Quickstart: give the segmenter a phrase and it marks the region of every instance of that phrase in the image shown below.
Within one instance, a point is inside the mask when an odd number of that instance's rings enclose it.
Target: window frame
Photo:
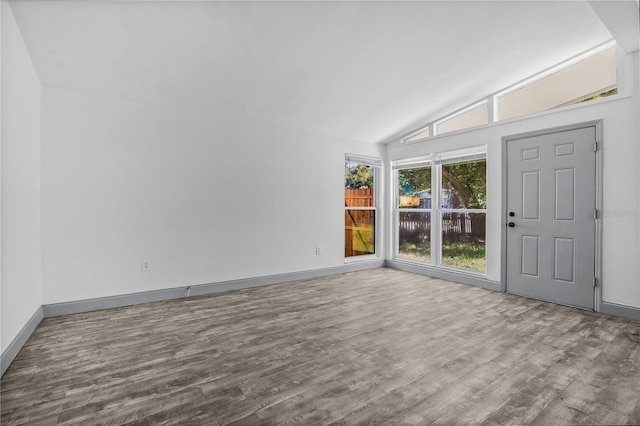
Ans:
[[[421,127],[413,131],[407,135],[402,138],[401,143],[412,143],[427,139],[435,135],[434,133],[435,123],[431,123]],[[429,132],[425,137],[415,138],[419,135],[426,132]]]
[[[434,214],[434,206],[439,201],[436,197],[440,194],[435,194],[433,190],[434,186],[434,165],[432,157],[415,158],[408,161],[396,161],[392,167],[393,171],[394,186],[393,209],[394,227],[393,236],[393,258],[418,262],[430,265],[433,265],[433,248],[430,246],[430,259],[428,262],[399,256],[400,236],[399,228],[400,216],[401,212],[429,213],[430,229],[429,243],[433,242],[434,232],[433,220]],[[431,208],[404,208],[400,207],[399,171],[423,168],[431,167],[431,186],[432,190],[431,197]]]
[[[486,239],[487,213],[487,206],[483,209],[454,209],[442,207],[442,166],[445,165],[483,159],[487,160],[487,146],[481,146],[468,149],[436,153],[417,159],[405,159],[392,162],[393,176],[393,220],[391,233],[393,238],[392,251],[392,259],[397,261],[408,262],[423,266],[482,277],[487,277],[487,270],[481,271],[459,267],[442,263],[442,245],[443,241],[442,230],[443,215],[447,213],[480,213],[485,214],[485,237]],[[401,211],[422,212],[430,212],[430,261],[425,261],[402,256],[399,252],[400,244],[399,220]],[[431,189],[432,203],[430,209],[401,208],[399,201],[400,192],[399,181],[399,171],[417,167],[413,164],[429,162],[431,169]],[[485,263],[486,261],[486,249],[485,251]]]
[[[345,168],[348,163],[362,164],[372,168],[373,175],[372,202],[373,206],[347,206],[345,202],[344,210],[345,214],[349,210],[373,211],[373,243],[374,253],[351,256],[344,255],[346,250],[346,222],[343,226],[343,248],[344,262],[347,263],[370,260],[379,258],[380,254],[380,243],[381,231],[378,224],[382,223],[380,216],[380,190],[378,189],[381,181],[382,160],[378,158],[351,154],[345,154]]]
[[[497,122],[525,117],[542,112],[577,104],[581,102],[580,98],[568,101],[555,107],[513,116],[502,118],[500,110],[500,99],[513,93],[519,90],[543,81],[548,78],[553,76],[558,73],[569,69],[584,61],[594,57],[616,47],[615,41],[611,41],[573,57],[541,72],[535,74],[494,94],[491,96],[493,109],[490,113],[493,117],[493,121]],[[619,82],[616,78],[616,84],[601,89],[605,91],[619,88]],[[587,98],[599,94],[597,93],[584,93],[582,98]],[[616,59],[616,66],[619,66]]]
[[[486,276],[486,227],[487,222],[486,218],[487,212],[487,208],[482,209],[474,208],[448,208],[442,207],[442,202],[439,200],[438,209],[438,226],[439,228],[437,252],[437,266],[444,268],[450,268],[468,273],[477,273]],[[442,263],[443,255],[442,256],[443,245],[442,226],[444,215],[448,213],[461,213],[466,214],[479,213],[485,215],[485,270],[483,271],[459,267]],[[438,163],[439,185],[438,193],[441,197],[442,185],[442,167],[451,164],[463,163],[473,161],[482,160],[487,161],[486,149],[484,153],[473,154],[460,156],[447,159],[441,159]],[[485,175],[485,186],[486,184],[486,173]]]
[[[400,144],[412,144],[443,135],[453,134],[494,124],[502,121],[519,120],[545,112],[567,107],[574,107],[584,101],[562,105],[549,109],[506,119],[500,119],[498,110],[499,98],[535,82],[543,79],[555,73],[601,53],[611,48],[617,48],[616,40],[612,39],[580,54],[530,76],[525,79],[484,97],[455,111],[414,129],[400,138]],[[443,133],[439,133],[438,126],[482,104],[487,103],[488,119],[486,124],[468,127]],[[613,98],[620,95],[621,82],[618,73],[615,87],[619,93],[608,96]],[[414,137],[427,129],[430,131],[428,136],[416,139]],[[619,70],[623,66],[617,54],[616,66]]]
[[[434,122],[433,125],[434,130],[432,135],[443,135],[481,126],[487,124],[491,122],[491,110],[488,99],[484,99],[479,101],[471,104]],[[442,132],[440,128],[442,125],[471,111],[483,106],[485,106],[487,110],[486,122],[481,124],[476,125],[467,127],[463,127],[459,129]]]

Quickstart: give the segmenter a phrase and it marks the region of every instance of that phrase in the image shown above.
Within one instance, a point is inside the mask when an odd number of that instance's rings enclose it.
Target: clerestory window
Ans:
[[[618,94],[617,67],[617,58],[615,42],[611,41],[528,78],[499,92],[492,94],[477,102],[419,128],[401,139],[402,143],[415,142],[446,133],[467,129],[498,121],[524,116],[565,106],[594,100]]]
[[[570,64],[564,65],[533,80],[509,89],[505,92],[496,95],[496,121],[522,116],[617,94],[617,81],[616,50],[614,46]]]

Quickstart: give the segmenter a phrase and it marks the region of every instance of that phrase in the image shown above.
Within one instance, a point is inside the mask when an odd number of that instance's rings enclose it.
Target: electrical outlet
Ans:
[[[150,270],[150,260],[148,259],[143,259],[142,261],[141,268],[143,272],[151,271]]]
[[[320,247],[316,247],[316,255],[320,255],[321,253],[321,249]]]

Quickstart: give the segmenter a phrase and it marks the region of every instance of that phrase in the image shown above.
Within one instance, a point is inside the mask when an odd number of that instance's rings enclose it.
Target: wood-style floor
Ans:
[[[640,424],[640,323],[389,269],[376,269],[284,284],[46,319],[41,323],[1,380],[1,425],[24,424],[243,424],[247,425],[404,424]]]

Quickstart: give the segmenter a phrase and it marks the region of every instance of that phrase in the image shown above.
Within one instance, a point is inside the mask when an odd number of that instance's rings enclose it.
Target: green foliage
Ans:
[[[362,164],[348,162],[345,166],[345,188],[350,188],[365,189],[373,187],[374,176],[372,167]]]
[[[445,243],[442,248],[442,264],[467,269],[481,271],[486,271],[486,265],[485,244],[478,242],[461,242],[457,243]],[[399,253],[402,257],[407,258],[426,261],[430,261],[430,249],[428,244],[421,245],[410,243],[400,244]]]
[[[399,253],[402,257],[425,261],[430,262],[430,244],[417,244],[408,242],[400,244],[399,249]]]
[[[431,167],[422,167],[424,168],[405,169],[398,172],[399,195],[403,196],[406,195],[413,195],[418,192],[431,189]]]
[[[448,201],[448,208],[473,208],[482,209],[486,208],[486,160],[476,160],[467,162],[442,165],[442,187],[446,194]]]
[[[478,242],[461,242],[457,243],[444,243],[442,249],[442,264],[462,268],[481,271],[486,271],[486,263],[485,244]]]
[[[475,160],[461,163],[446,164],[442,166],[442,177],[443,199],[446,199],[446,208],[486,208],[486,160]],[[413,168],[398,171],[399,196],[412,195],[425,190],[431,190],[431,167]]]
[[[579,102],[579,103],[584,102],[586,102],[606,97],[618,94],[618,90],[619,89],[615,88],[610,90],[587,98],[580,101]]]

